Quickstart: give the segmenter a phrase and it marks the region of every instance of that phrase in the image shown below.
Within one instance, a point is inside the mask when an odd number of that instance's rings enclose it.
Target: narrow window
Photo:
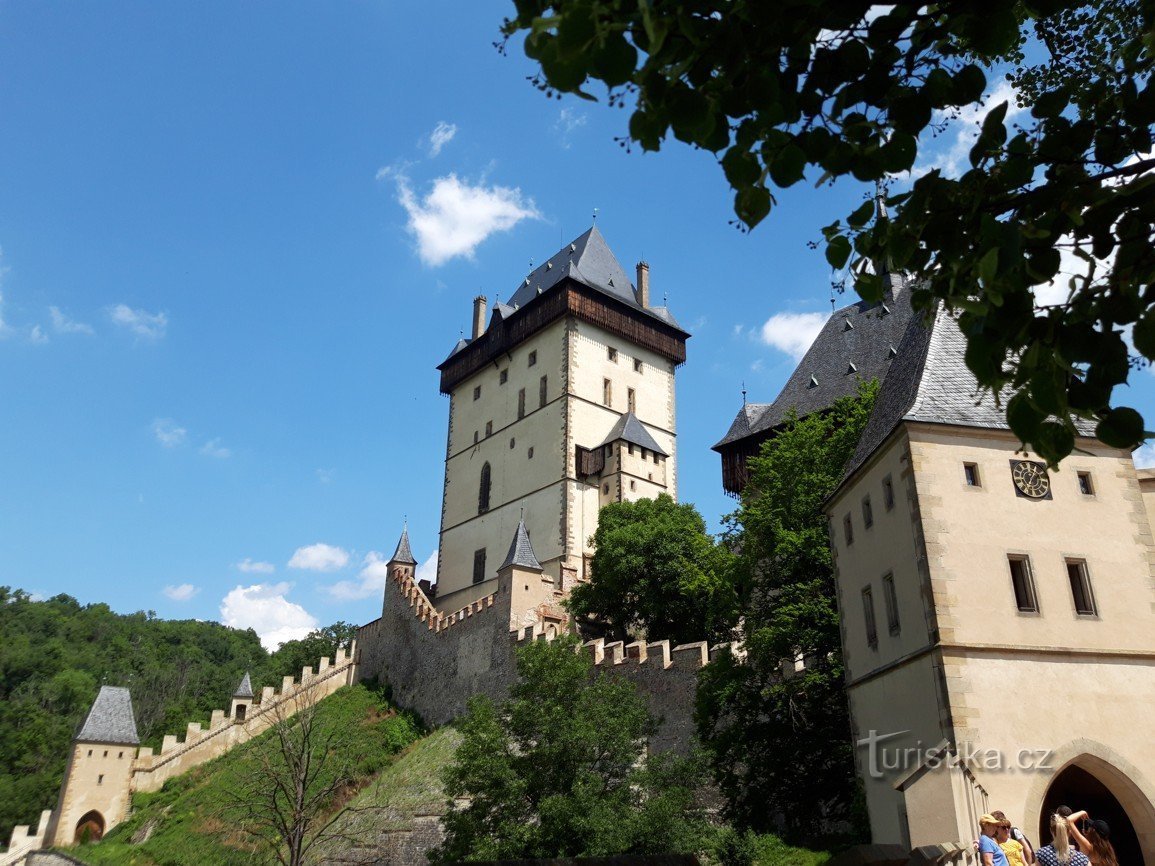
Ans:
[[[899,634],[900,628],[898,605],[893,573],[887,573],[882,580],[884,592],[884,599],[887,615],[888,627],[890,634]]]
[[[505,384],[508,380],[508,368],[501,370],[499,374],[499,384]]]
[[[1009,562],[1014,593],[1018,610],[1022,612],[1038,612],[1038,606],[1029,559],[1024,556],[1010,556]]]
[[[536,365],[537,361],[537,354],[536,350],[529,352],[528,359],[528,366],[531,367]]]
[[[485,433],[486,437],[492,435],[493,429],[493,424],[492,420],[486,422]]]
[[[610,347],[608,349],[608,360],[616,363],[618,358],[618,353],[616,348]]]
[[[609,486],[608,482],[603,485],[603,494],[608,494],[609,492]]]
[[[87,753],[88,758],[93,756],[93,750],[89,749]]]
[[[1090,471],[1079,471],[1077,475],[1079,490],[1081,494],[1089,496],[1094,495],[1094,489]]]
[[[236,708],[235,715],[235,720],[239,722],[245,721],[246,717],[246,705],[242,704],[238,704]]]
[[[604,458],[608,460],[612,457],[612,446],[608,445],[604,449]]]
[[[1094,616],[1097,612],[1085,560],[1066,560],[1066,566],[1072,592],[1076,613],[1082,616]]]
[[[474,556],[472,583],[476,584],[484,581],[486,568],[486,549],[480,549],[475,551]]]
[[[491,480],[491,469],[490,465],[487,461],[481,468],[479,487],[478,514],[484,513],[489,510],[490,504]]]
[[[631,413],[635,412],[635,389],[628,387],[627,394],[628,411]]]
[[[864,525],[867,530],[873,526],[873,515],[871,501],[869,496],[866,496],[862,502],[862,508]]]
[[[630,482],[630,490],[632,491],[636,490],[636,484],[635,480],[631,479]]]
[[[612,405],[612,382],[609,378],[603,380],[603,405],[608,407]]]
[[[474,444],[477,444],[479,441],[479,431],[475,430],[473,440]]]
[[[977,464],[968,462],[963,464],[965,482],[967,486],[976,487],[982,487]]]
[[[479,385],[473,389],[473,400],[475,401],[479,399],[481,394],[481,386]]]
[[[533,459],[534,455],[534,449],[531,445],[528,449],[528,459]]]
[[[526,393],[524,387],[518,391],[518,406],[517,417],[520,419],[525,416],[526,408]]]
[[[888,475],[883,480],[882,484],[884,496],[884,504],[887,511],[892,510],[895,502],[892,478]]]
[[[656,451],[653,454],[653,462],[656,464],[660,463],[659,462],[659,455]]]
[[[99,776],[98,774],[98,780],[97,784],[102,786],[104,776],[102,775],[104,774],[100,774]]]
[[[844,531],[844,539],[847,546],[853,545],[853,539],[854,541],[852,519],[850,513],[844,517],[843,525]]]
[[[516,441],[515,437],[511,437],[509,445],[510,449],[514,449]]]
[[[123,759],[123,752],[119,752],[118,755],[118,760],[121,759]]]
[[[862,595],[867,643],[872,648],[877,648],[878,644],[878,638],[873,599],[872,587],[868,586],[862,590]]]
[[[539,407],[544,407],[547,401],[548,383],[548,376],[542,376],[539,381]]]
[[[106,758],[107,758],[109,753],[106,749],[103,753],[103,757]]]
[[[638,373],[643,373],[643,365],[641,359],[635,359],[633,363],[634,363],[634,371]]]
[[[628,443],[628,453],[633,456],[634,450],[634,446],[632,443]]]

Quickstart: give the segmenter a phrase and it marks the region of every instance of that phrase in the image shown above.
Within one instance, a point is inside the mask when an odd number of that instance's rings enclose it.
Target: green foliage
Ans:
[[[315,630],[299,640],[288,641],[281,645],[271,658],[267,673],[270,682],[279,682],[282,677],[289,676],[299,677],[303,668],[307,666],[315,668],[320,658],[327,657],[334,660],[337,649],[347,648],[356,636],[358,626],[342,621],[338,621],[332,625]]]
[[[448,861],[693,852],[700,846],[705,825],[693,801],[700,773],[695,762],[669,755],[645,756],[645,738],[653,729],[653,721],[630,683],[601,674],[592,678],[590,658],[575,652],[576,640],[568,637],[552,642],[534,642],[518,651],[518,678],[509,700],[499,707],[483,696],[472,699],[468,714],[458,724],[463,740],[445,775],[446,792],[455,800],[443,822],[448,835],[442,846],[430,855],[433,861]],[[459,798],[469,798],[467,805],[459,805]]]
[[[942,299],[957,314],[969,345],[966,361],[984,387],[1013,390],[1022,398],[1009,424],[1022,441],[1053,464],[1074,448],[1074,416],[1096,422],[1101,440],[1117,447],[1136,446],[1146,434],[1139,413],[1113,405],[1113,394],[1135,364],[1124,336],[1129,325],[1145,336],[1155,331],[1155,244],[1155,158],[1151,157],[1155,102],[1150,35],[1155,29],[1155,5],[1137,0],[900,4],[875,8],[858,0],[712,0],[623,3],[613,0],[514,0],[515,14],[502,25],[506,38],[523,33],[525,54],[540,65],[537,87],[590,98],[589,81],[605,83],[614,106],[634,101],[627,139],[655,151],[668,136],[718,154],[740,224],[751,229],[773,211],[773,191],[812,178],[818,186],[844,177],[874,185],[910,169],[945,117],[980,107],[994,68],[1017,63],[1011,77],[1029,114],[1007,121],[1007,105],[992,106],[966,164],[954,177],[937,168],[914,181],[909,191],[887,197],[889,216],[874,217],[861,207],[823,230],[832,267],[851,266],[855,289],[866,300],[881,297],[883,282],[866,263],[881,262],[919,277],[912,300],[923,309]],[[1035,289],[1059,278],[1070,288],[1064,303],[1043,305]],[[1135,341],[1141,359],[1155,360],[1155,340]]]
[[[844,687],[839,623],[827,525],[821,505],[836,487],[873,407],[878,388],[874,382],[862,385],[859,396],[838,400],[829,411],[789,421],[781,432],[764,444],[760,456],[749,461],[750,479],[742,495],[740,508],[729,517],[731,538],[752,588],[745,616],[747,658],[743,664],[727,655],[705,668],[699,683],[697,714],[700,738],[709,751],[716,779],[728,801],[728,816],[737,826],[763,832],[773,828],[771,817],[785,815],[789,839],[808,839],[821,835],[824,821],[852,819],[855,788],[849,716]],[[786,680],[781,676],[780,661],[806,658],[806,671]]]
[[[269,730],[225,755],[169,781],[159,792],[134,796],[132,815],[98,843],[73,852],[94,866],[127,864],[177,866],[199,866],[209,863],[227,866],[267,862],[260,846],[238,828],[232,808],[232,794],[250,784],[280,752],[275,730]],[[417,738],[419,731],[409,716],[395,713],[379,694],[359,685],[341,689],[316,705],[317,734],[337,746],[330,767],[347,775],[353,789],[388,766],[398,752]],[[327,806],[336,807],[340,799],[334,798]],[[132,839],[146,836],[144,840],[134,845]]]
[[[653,639],[669,639],[679,644],[719,637],[735,623],[735,597],[730,578],[731,554],[707,534],[705,522],[691,503],[678,504],[665,493],[654,499],[615,503],[602,507],[593,541],[596,547],[590,580],[575,587],[569,598],[569,608],[576,616],[596,619],[609,625],[616,639],[625,639],[640,629]]]
[[[708,860],[721,866],[823,866],[834,856],[831,850],[816,850],[789,845],[773,834],[757,834],[749,830],[742,832],[727,826],[718,828],[706,853]]]

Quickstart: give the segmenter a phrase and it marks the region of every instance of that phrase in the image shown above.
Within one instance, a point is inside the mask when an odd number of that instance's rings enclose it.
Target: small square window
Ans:
[[[87,753],[88,758],[93,756],[93,750],[89,749]]]
[[[894,581],[893,573],[887,573],[882,580],[889,632],[893,634],[898,634],[900,630],[897,596]]]
[[[488,436],[492,435],[493,429],[493,421],[486,421],[485,434],[488,438]]]
[[[883,480],[882,485],[884,497],[884,505],[887,511],[893,510],[895,503],[893,485],[891,476],[887,475]]]
[[[871,501],[869,496],[866,496],[862,502],[862,507],[864,526],[867,530],[873,526],[873,514]]]
[[[474,387],[473,392],[473,400],[475,401],[479,399],[481,394],[481,386],[479,385]]]
[[[633,363],[634,365],[634,371],[638,373],[643,373],[643,362],[639,359],[635,359]]]
[[[636,490],[636,481],[632,479],[630,481],[630,490],[632,491]]]
[[[1090,583],[1086,562],[1081,560],[1066,560],[1066,566],[1076,612],[1079,616],[1095,616],[1097,611]]]
[[[499,374],[499,384],[505,384],[508,380],[508,368],[501,370]]]
[[[981,487],[981,481],[977,464],[969,462],[963,463],[964,473],[964,477],[966,485],[972,487]]]
[[[844,539],[847,546],[852,545],[854,540],[852,519],[850,514],[846,514],[843,523],[844,535]]]
[[[1090,471],[1081,471],[1076,474],[1080,493],[1087,496],[1094,496],[1094,488]]]
[[[528,366],[531,367],[536,365],[537,361],[537,351],[535,350],[529,353],[528,358]]]
[[[618,352],[616,348],[610,347],[608,349],[608,360],[616,363],[618,358]]]
[[[1021,612],[1038,612],[1039,609],[1029,559],[1025,556],[1009,556],[1009,564],[1017,608]]]
[[[877,648],[878,644],[878,637],[873,600],[872,588],[868,586],[862,590],[862,596],[866,634],[867,644],[872,648]]]

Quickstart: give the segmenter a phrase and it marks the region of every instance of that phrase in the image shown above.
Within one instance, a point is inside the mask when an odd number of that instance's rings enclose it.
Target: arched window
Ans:
[[[491,470],[490,465],[487,461],[482,467],[480,477],[478,511],[479,514],[488,512],[490,504],[491,478]]]

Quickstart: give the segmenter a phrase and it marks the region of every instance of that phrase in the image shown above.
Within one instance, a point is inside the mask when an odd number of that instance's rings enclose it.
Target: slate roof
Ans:
[[[966,340],[953,316],[941,305],[932,316],[914,316],[898,348],[897,355],[882,386],[874,409],[853,456],[846,466],[843,481],[859,469],[903,420],[957,426],[1009,430],[1004,411],[1009,392],[1001,394],[1001,405],[997,405],[993,394],[988,391],[980,395],[978,382],[964,362]],[[1094,426],[1081,420],[1077,425],[1079,435],[1094,437]]]
[[[253,698],[254,694],[251,683],[250,673],[246,671],[243,677],[236,689],[233,696],[235,698]]]
[[[901,276],[891,275],[893,288],[888,290],[882,303],[870,304],[863,301],[841,308],[831,315],[778,396],[772,404],[747,404],[742,407],[726,435],[712,447],[717,450],[749,436],[767,433],[784,422],[792,409],[800,417],[828,408],[839,398],[855,394],[860,381],[884,380],[895,356],[897,347],[911,319],[910,289]]]
[[[411,551],[410,544],[407,532],[407,527],[404,527],[396,549],[389,562],[395,562],[415,565],[416,561]]]
[[[122,687],[102,686],[76,738],[77,741],[135,745],[139,744],[130,691]]]
[[[593,226],[554,254],[523,279],[507,302],[495,303],[491,314],[506,318],[568,277],[685,333],[667,307],[643,307],[638,301],[636,289],[597,227]],[[448,357],[452,357],[473,341],[463,338],[455,346]]]
[[[536,556],[523,520],[520,520],[516,532],[506,557],[498,571],[513,566],[539,571],[543,570]]]
[[[599,447],[621,440],[628,442],[657,453],[664,457],[669,457],[633,412],[627,412],[620,417]]]

